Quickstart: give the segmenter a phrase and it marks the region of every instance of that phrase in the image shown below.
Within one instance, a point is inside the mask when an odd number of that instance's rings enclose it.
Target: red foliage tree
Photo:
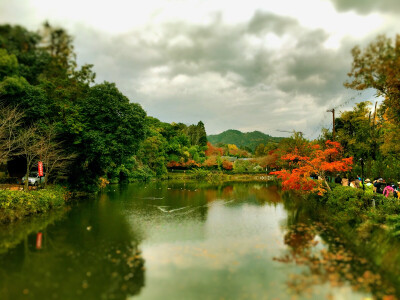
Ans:
[[[207,142],[207,151],[206,149],[205,154],[207,157],[212,156],[222,156],[224,152],[223,148],[215,147],[209,142]]]
[[[325,177],[325,172],[345,172],[351,170],[353,162],[353,158],[342,158],[343,150],[340,143],[327,140],[324,150],[318,145],[314,145],[308,144],[308,153],[307,157],[300,154],[297,148],[291,153],[289,153],[281,157],[282,160],[289,161],[289,165],[295,167],[291,170],[286,169],[270,173],[278,176],[282,181],[282,188],[285,190],[298,190],[308,192],[316,192],[320,195],[330,189]],[[319,176],[320,180],[314,181],[310,177],[313,173]]]
[[[222,167],[226,170],[232,170],[233,168],[233,163],[227,160],[224,160],[222,163]]]
[[[200,167],[200,164],[193,160],[189,160],[185,162],[180,162],[170,161],[167,165],[168,168],[181,168],[185,169],[192,168],[196,168]]]
[[[188,160],[187,162],[183,163],[182,162],[183,167],[190,168],[196,168],[200,167],[200,164],[193,160]]]
[[[180,163],[175,161],[172,161],[168,162],[167,166],[168,168],[172,168],[181,167]]]

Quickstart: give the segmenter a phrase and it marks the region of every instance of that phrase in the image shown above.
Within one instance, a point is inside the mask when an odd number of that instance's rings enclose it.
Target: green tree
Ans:
[[[346,82],[344,86],[357,90],[364,90],[370,88],[375,89],[377,97],[384,97],[383,103],[380,110],[380,114],[383,121],[382,125],[383,141],[381,148],[383,154],[400,158],[400,148],[397,139],[400,134],[400,78],[399,74],[400,64],[400,37],[398,34],[393,40],[383,35],[377,37],[375,41],[371,42],[364,50],[357,46],[352,50],[353,59],[352,68],[349,74],[350,81]]]
[[[196,145],[203,147],[207,146],[207,136],[204,124],[202,121],[199,121],[197,125],[197,141],[198,141]]]
[[[157,134],[149,137],[144,140],[142,144],[138,155],[143,163],[147,164],[150,168],[150,169],[154,171],[157,176],[161,176],[167,173],[166,164],[166,151],[167,143],[165,139],[161,135]]]
[[[397,124],[400,124],[400,78],[398,70],[400,69],[400,34],[393,40],[382,35],[372,42],[362,51],[358,45],[352,49],[353,61],[352,68],[349,73],[350,81],[344,83],[346,87],[357,90],[364,90],[370,88],[376,89],[377,96],[384,96],[384,108],[390,119]]]
[[[24,77],[17,77],[6,77],[0,84],[0,101],[6,105],[16,107],[24,111],[24,122],[26,125],[30,125],[41,119],[46,118],[49,114],[50,103],[44,91],[40,87],[31,85]]]
[[[44,75],[51,78],[54,77],[66,77],[71,74],[77,65],[76,60],[76,55],[74,52],[73,39],[64,29],[56,27],[51,26],[48,22],[44,22],[41,32],[41,48],[45,50],[49,54],[51,58],[49,65],[44,71]]]
[[[50,55],[43,49],[39,45],[41,40],[41,36],[38,33],[29,31],[21,26],[0,25],[0,48],[6,50],[11,55],[15,55],[18,62],[18,74],[15,74],[23,77],[31,84],[38,85],[39,77],[48,66],[50,62]],[[11,72],[7,76],[13,75]]]
[[[253,154],[257,157],[259,157],[264,156],[265,152],[265,148],[264,144],[260,144],[255,148],[255,153]]]
[[[90,89],[86,97],[82,99],[79,105],[79,116],[83,129],[72,135],[74,138],[74,152],[78,153],[78,159],[80,163],[80,167],[74,172],[80,174],[84,171],[84,180],[81,184],[88,183],[95,184],[100,176],[105,175],[110,168],[114,168],[118,166],[135,154],[138,150],[141,142],[145,136],[145,120],[146,114],[139,104],[132,103],[118,90],[114,84],[106,82],[95,86]],[[82,178],[78,174],[77,178]]]
[[[16,56],[13,54],[8,54],[7,50],[5,49],[1,49],[0,47],[0,80],[7,76],[12,76],[18,73],[18,62]]]
[[[363,102],[356,104],[352,111],[346,111],[341,114],[340,118],[336,119],[337,127],[336,125],[337,141],[339,141],[344,148],[345,152],[350,156],[354,156],[356,160],[360,158],[366,159],[371,158],[375,159],[378,150],[377,143],[377,139],[374,135],[373,129],[372,127],[371,112],[368,106],[372,103],[368,102]]]
[[[203,121],[199,121],[197,125],[190,125],[187,129],[187,134],[189,138],[191,146],[192,145],[198,145],[203,147],[207,145],[207,137]]]

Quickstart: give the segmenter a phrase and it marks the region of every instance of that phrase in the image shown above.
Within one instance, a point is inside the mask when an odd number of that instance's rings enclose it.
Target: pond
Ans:
[[[329,226],[322,224],[313,214],[288,196],[283,197],[279,189],[271,183],[227,183],[217,185],[193,182],[180,183],[160,182],[111,186],[94,200],[81,202],[62,212],[57,212],[0,228],[0,299],[206,299],[371,299],[376,295],[395,295],[397,291],[368,262],[363,256],[349,251]]]

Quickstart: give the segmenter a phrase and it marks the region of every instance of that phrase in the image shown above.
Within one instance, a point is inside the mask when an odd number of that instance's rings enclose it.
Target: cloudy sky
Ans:
[[[381,33],[391,37],[400,32],[400,1],[396,0],[248,0],[244,1],[214,0],[151,0],[141,1],[115,0],[111,1],[97,0],[0,0],[0,19],[2,23],[19,24],[36,31],[46,19],[54,26],[63,26],[73,37],[79,63],[93,63],[99,84],[105,80],[115,82],[119,88],[131,101],[140,103],[148,114],[166,122],[196,123],[200,120],[204,121],[208,135],[231,129],[249,131],[258,130],[276,136],[288,136],[284,131],[298,130],[304,132],[307,138],[315,138],[323,127],[331,126],[331,114],[325,111],[333,107],[342,111],[363,100],[373,100],[373,92],[359,93],[344,88],[343,84],[350,69],[352,59],[350,51],[355,45],[366,45]]]

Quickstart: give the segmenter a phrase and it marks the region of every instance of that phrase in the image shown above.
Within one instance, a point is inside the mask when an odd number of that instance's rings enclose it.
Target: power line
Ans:
[[[330,105],[327,107],[333,107],[327,111],[331,112],[333,110],[338,111],[341,113],[340,109],[346,107],[350,105],[354,105],[355,102],[362,97],[364,93],[359,91],[355,92],[353,91],[349,91],[348,95],[347,95],[343,97],[341,102],[339,103],[335,103],[335,101],[330,101]],[[310,138],[314,136],[324,128],[328,128],[330,124],[331,123],[326,121],[326,117],[322,114],[321,121],[316,126],[312,126],[314,129],[310,135]],[[321,113],[322,113],[322,109],[321,108]]]

